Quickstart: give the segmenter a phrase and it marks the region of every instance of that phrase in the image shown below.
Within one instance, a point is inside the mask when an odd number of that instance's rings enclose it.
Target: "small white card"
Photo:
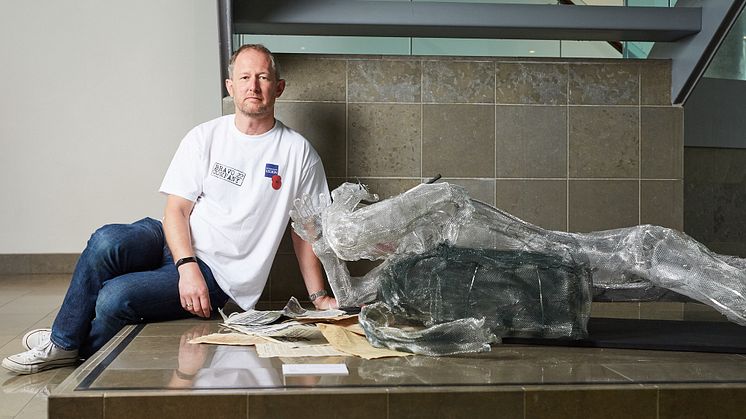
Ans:
[[[283,364],[282,367],[283,375],[287,376],[302,375],[349,375],[349,373],[345,363],[340,364]]]

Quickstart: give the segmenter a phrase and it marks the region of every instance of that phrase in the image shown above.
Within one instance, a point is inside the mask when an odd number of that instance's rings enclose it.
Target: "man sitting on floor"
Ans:
[[[278,246],[289,220],[289,212],[295,199],[304,195],[329,194],[325,174],[320,157],[306,139],[274,118],[274,104],[285,88],[285,81],[280,78],[273,55],[263,45],[243,45],[231,58],[226,86],[235,103],[236,114],[224,116],[202,124],[191,130],[182,141],[163,180],[160,191],[168,195],[163,222],[147,218],[131,224],[106,225],[93,234],[79,260],[63,303],[51,329],[40,329],[28,332],[21,341],[27,351],[4,358],[2,366],[21,375],[73,364],[92,355],[127,324],[172,320],[195,316],[207,318],[231,298],[245,309],[253,308],[262,293]],[[311,301],[319,308],[336,307],[336,300],[326,295],[320,264],[309,245],[292,232],[293,244]]]

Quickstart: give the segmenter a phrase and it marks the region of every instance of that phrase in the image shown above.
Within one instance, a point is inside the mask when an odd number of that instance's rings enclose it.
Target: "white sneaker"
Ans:
[[[54,345],[51,340],[47,340],[42,346],[36,347],[24,352],[6,357],[2,362],[2,367],[19,374],[30,374],[49,369],[76,364],[78,361],[78,350],[63,350]]]
[[[27,350],[40,346],[50,339],[51,333],[51,329],[47,328],[33,330],[25,334],[22,338],[21,343],[23,347]]]

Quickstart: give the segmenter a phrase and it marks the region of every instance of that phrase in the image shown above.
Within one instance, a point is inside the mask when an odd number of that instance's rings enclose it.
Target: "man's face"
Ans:
[[[285,86],[284,80],[277,80],[275,75],[272,71],[271,62],[268,56],[260,51],[249,49],[242,52],[236,59],[234,63],[232,78],[226,80],[226,87],[229,93],[234,99],[236,111],[250,117],[273,115],[275,99],[281,95]]]

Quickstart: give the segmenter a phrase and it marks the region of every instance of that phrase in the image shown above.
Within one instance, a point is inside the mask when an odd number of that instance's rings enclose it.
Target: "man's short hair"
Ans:
[[[237,50],[232,54],[229,64],[228,69],[229,78],[231,78],[232,80],[233,70],[236,58],[243,52],[247,50],[253,50],[261,52],[265,54],[269,57],[271,65],[271,70],[273,71],[275,79],[278,80],[280,79],[280,75],[279,68],[273,55],[270,50],[261,44],[244,44]]]

